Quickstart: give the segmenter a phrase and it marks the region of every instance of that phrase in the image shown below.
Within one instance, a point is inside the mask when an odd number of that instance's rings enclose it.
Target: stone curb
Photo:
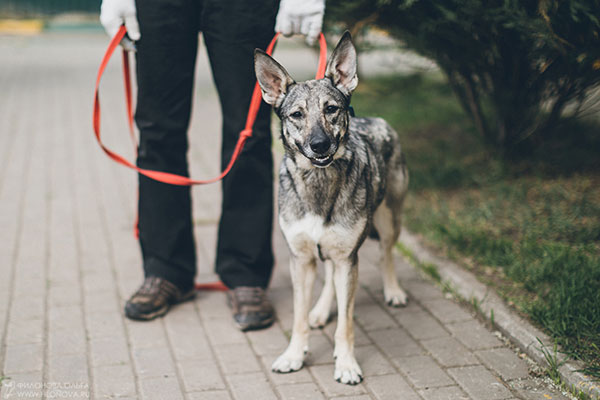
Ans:
[[[493,324],[497,329],[537,363],[546,368],[550,366],[546,359],[540,341],[548,352],[553,353],[553,342],[550,337],[510,309],[498,295],[484,284],[478,281],[474,275],[448,260],[436,256],[424,246],[419,238],[407,230],[403,230],[400,240],[402,244],[411,251],[418,261],[435,265],[443,283],[447,285],[461,297],[469,302],[476,301],[478,305],[480,314],[489,321],[493,312]],[[600,400],[600,383],[593,381],[591,377],[579,372],[584,367],[580,361],[567,360],[558,369],[562,381],[575,392],[583,392],[593,400]],[[559,353],[558,358],[559,366],[564,360],[565,356]]]

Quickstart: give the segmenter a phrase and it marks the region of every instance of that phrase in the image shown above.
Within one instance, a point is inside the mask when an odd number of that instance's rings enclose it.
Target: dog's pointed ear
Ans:
[[[254,56],[255,71],[258,83],[261,89],[263,98],[266,103],[270,104],[276,109],[280,107],[287,92],[288,87],[295,82],[283,67],[276,61],[261,49],[255,49]]]
[[[347,30],[342,36],[335,49],[328,64],[325,76],[331,79],[334,85],[346,96],[350,96],[358,84],[357,69],[357,54],[350,34]]]

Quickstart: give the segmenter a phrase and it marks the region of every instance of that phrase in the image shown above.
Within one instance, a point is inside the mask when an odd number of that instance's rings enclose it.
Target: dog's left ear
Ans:
[[[350,96],[358,84],[357,69],[357,54],[350,34],[347,30],[342,36],[335,49],[328,64],[325,77],[330,78],[335,86],[346,96]]]

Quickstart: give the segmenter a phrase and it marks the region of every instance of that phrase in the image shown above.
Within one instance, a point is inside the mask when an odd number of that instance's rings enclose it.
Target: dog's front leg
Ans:
[[[329,319],[331,305],[334,295],[333,270],[333,262],[328,258],[324,263],[325,275],[325,282],[320,296],[317,302],[309,314],[309,324],[311,328],[323,328]]]
[[[293,287],[294,319],[290,344],[283,354],[276,359],[272,366],[272,370],[275,372],[285,373],[299,370],[303,365],[304,359],[308,350],[308,340],[309,334],[308,315],[312,291],[316,273],[316,265],[314,255],[307,254],[299,257],[291,256],[290,269]]]
[[[335,334],[335,345],[334,356],[336,360],[334,378],[339,382],[353,385],[362,382],[362,371],[355,358],[354,353],[354,335],[353,322],[354,300],[358,277],[358,267],[356,259],[355,261],[345,259],[334,262],[334,282],[338,307],[338,323]]]

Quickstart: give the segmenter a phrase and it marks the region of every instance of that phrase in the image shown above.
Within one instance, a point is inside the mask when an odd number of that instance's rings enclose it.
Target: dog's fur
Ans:
[[[279,177],[279,222],[291,253],[290,267],[294,294],[294,317],[292,338],[288,348],[272,365],[273,372],[289,372],[301,369],[308,347],[309,327],[321,327],[326,323],[335,291],[338,308],[338,324],[335,334],[335,379],[343,383],[356,384],[362,380],[362,373],[354,355],[353,309],[358,273],[358,249],[368,235],[379,239],[382,254],[381,263],[385,301],[392,306],[404,306],[408,298],[397,282],[392,256],[392,249],[400,233],[402,204],[408,183],[408,175],[396,132],[381,118],[351,118],[349,114],[350,97],[358,82],[356,71],[357,56],[350,35],[346,31],[331,56],[324,79],[296,83],[276,61],[260,50],[255,51],[255,69],[264,100],[273,106],[282,123],[281,136],[285,150]],[[309,313],[317,256],[324,261],[326,278],[323,290],[315,306]]]

